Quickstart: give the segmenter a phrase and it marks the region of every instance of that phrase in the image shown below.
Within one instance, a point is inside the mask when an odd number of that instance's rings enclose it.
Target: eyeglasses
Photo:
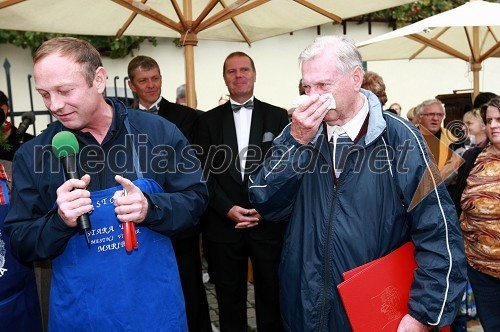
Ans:
[[[443,118],[444,116],[444,114],[442,113],[425,113],[427,114],[423,114],[421,115],[429,118],[437,117],[438,118]]]

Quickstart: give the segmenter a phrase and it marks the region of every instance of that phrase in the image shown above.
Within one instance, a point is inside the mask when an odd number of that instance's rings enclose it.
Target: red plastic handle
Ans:
[[[125,245],[125,248],[127,252],[131,252],[133,249],[133,242],[131,228],[131,222],[124,222],[123,225],[123,229]]]
[[[136,232],[135,223],[131,222],[130,221],[131,230],[132,244],[134,249],[138,249],[138,242]]]

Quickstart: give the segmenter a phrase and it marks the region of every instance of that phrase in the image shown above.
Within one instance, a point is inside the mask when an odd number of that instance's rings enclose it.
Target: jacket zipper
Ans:
[[[328,223],[327,236],[325,248],[325,256],[323,266],[323,280],[324,280],[322,296],[322,301],[320,313],[319,331],[323,331],[326,323],[326,317],[327,297],[329,286],[329,267],[330,257],[331,249],[330,251],[333,219],[333,214],[335,202],[335,195],[337,188],[340,184],[340,176],[337,182],[337,186],[335,186],[335,177],[333,172],[335,172],[334,166],[332,164],[332,182],[333,188],[332,192],[330,214],[329,213]]]

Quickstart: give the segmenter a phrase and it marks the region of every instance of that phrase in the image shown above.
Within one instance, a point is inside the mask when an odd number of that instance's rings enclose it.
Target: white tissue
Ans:
[[[336,103],[335,98],[334,98],[332,93],[329,93],[327,94],[330,100],[330,105],[326,108],[330,110],[332,109],[336,109]]]
[[[292,106],[295,107],[297,107],[304,102],[310,97],[306,95],[301,95],[297,97],[292,101]]]
[[[301,95],[297,97],[292,101],[292,106],[295,107],[297,107],[309,99],[309,96],[307,95]],[[330,101],[330,103],[327,109],[335,109],[336,107],[336,102],[331,92],[325,95],[327,95]]]

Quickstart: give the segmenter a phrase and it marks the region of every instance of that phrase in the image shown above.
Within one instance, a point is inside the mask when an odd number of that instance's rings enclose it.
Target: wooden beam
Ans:
[[[266,3],[271,0],[258,0],[251,3],[252,4],[244,5],[250,0],[238,0],[231,4],[226,8],[217,13],[216,14],[199,25],[196,30],[198,32],[202,31],[238,15],[246,12],[261,5]]]
[[[234,16],[231,19],[232,22],[235,26],[238,31],[245,40],[248,45],[250,46],[251,44],[251,42],[249,38],[242,28],[239,23]],[[223,0],[218,1],[220,2],[223,7],[223,8],[227,8],[227,7]]]
[[[304,0],[293,0],[296,2],[320,14],[330,19],[339,23],[343,22],[342,21],[342,18],[332,13],[327,11],[320,7],[315,5],[308,1]]]
[[[181,11],[179,6],[176,0],[171,0],[171,3],[178,18],[179,18],[179,22],[181,26],[182,26],[184,31],[188,29],[190,23],[187,22],[192,20],[190,19],[186,19],[186,13]],[[191,1],[193,0],[188,0]]]
[[[175,22],[167,17],[156,11],[152,9],[148,6],[136,0],[111,0],[114,2],[132,11],[149,19],[178,32],[182,32],[182,24]]]
[[[8,0],[1,3],[0,4],[0,9],[6,8],[19,3],[26,1],[27,0]]]
[[[424,45],[435,49],[450,55],[468,62],[470,57],[466,55],[441,42],[437,40],[433,39],[428,39],[420,35],[416,34],[412,34],[405,37],[411,39]]]
[[[133,12],[129,17],[127,20],[117,32],[115,35],[116,40],[117,39],[121,37],[125,32],[136,17],[137,15],[137,13]],[[143,2],[144,4],[149,0],[142,0],[142,4]]]
[[[203,21],[213,9],[217,4],[220,1],[218,0],[211,0],[210,3],[208,3],[195,21],[193,22],[192,27],[195,31]]]

